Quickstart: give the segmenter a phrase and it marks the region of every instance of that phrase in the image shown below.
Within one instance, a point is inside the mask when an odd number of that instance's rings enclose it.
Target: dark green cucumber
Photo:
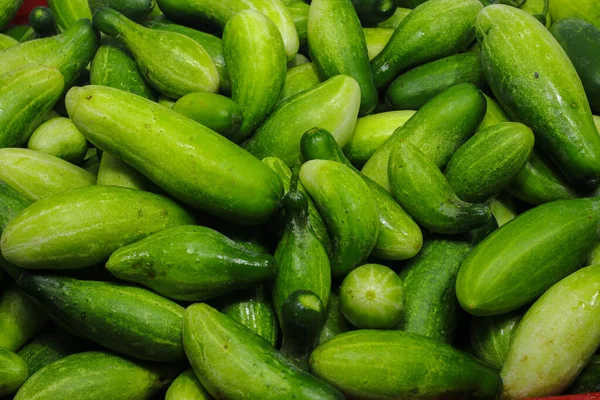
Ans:
[[[186,116],[228,138],[234,139],[237,135],[243,122],[243,115],[240,106],[231,99],[227,97],[212,93],[202,92],[188,94],[182,97],[174,104],[173,110]]]
[[[302,1],[295,1],[289,4],[286,4],[286,7],[291,15],[298,35],[299,43],[300,47],[304,47],[307,43],[308,29],[308,25],[309,5]]]
[[[365,37],[365,42],[366,42],[369,60],[371,60],[377,56],[383,49],[387,44],[393,34],[394,30],[393,29],[379,28],[363,28],[363,33]]]
[[[162,192],[159,188],[147,178],[136,170],[120,159],[107,152],[103,152],[98,168],[97,175],[97,185],[118,186],[135,189],[158,193]]]
[[[189,369],[178,376],[171,384],[165,395],[165,400],[211,400],[212,398],[204,388],[196,376],[193,370]]]
[[[2,0],[0,3],[0,30],[3,30],[13,19],[16,15],[18,11],[23,3],[23,0]]]
[[[285,81],[278,104],[297,94],[313,88],[321,82],[317,71],[313,63],[305,63],[291,68],[287,70]]]
[[[398,331],[360,330],[342,334],[331,339],[318,347],[312,354],[310,360],[311,372],[339,389],[350,398],[366,398],[387,400],[400,399],[422,400],[441,398],[448,399],[453,398],[494,399],[501,385],[499,374],[486,366],[481,364],[466,354],[445,344],[416,334]],[[396,371],[392,376],[388,371]],[[388,379],[380,379],[384,375]]]
[[[476,17],[483,7],[478,0],[431,0],[419,6],[404,18],[396,29],[389,42],[380,54],[371,61],[375,84],[380,90],[385,89],[394,78],[404,71],[422,64],[451,55],[469,45],[475,38],[474,26]]]
[[[403,74],[394,80],[386,90],[386,100],[394,109],[405,110],[417,110],[430,100],[450,87],[460,83],[471,83],[482,89],[486,86],[485,79],[480,64],[478,54],[469,52],[451,56],[428,63],[415,68]]]
[[[391,18],[397,7],[395,0],[353,0],[351,1],[363,26],[372,26]]]
[[[11,285],[3,290],[0,300],[0,331],[3,333],[0,336],[0,347],[10,351],[17,351],[26,343],[42,330],[47,321],[46,315],[15,285]]]
[[[7,224],[20,212],[29,206],[32,202],[24,197],[6,183],[0,180],[0,234],[3,232]]]
[[[600,113],[600,29],[597,27],[583,20],[574,18],[561,20],[552,26],[551,33],[568,55],[581,80],[587,96],[592,112],[596,114]]]
[[[34,150],[54,156],[76,165],[80,164],[84,159],[87,152],[87,140],[77,129],[70,119],[61,117],[54,117],[43,122],[33,133],[29,139],[27,145],[28,149]]]
[[[451,238],[435,237],[426,241],[420,253],[406,264],[399,274],[404,283],[404,311],[397,329],[417,334],[449,344],[452,342],[457,327],[458,311],[458,304],[455,293],[455,287],[456,277],[462,262],[470,252],[470,244],[463,241]]]
[[[328,384],[303,371],[299,370],[266,341],[243,326],[207,305],[200,303],[187,308],[184,315],[183,330],[184,347],[188,358],[198,378],[211,395],[221,398],[258,399],[286,399],[292,393],[299,398],[314,399],[344,399],[343,395]],[[237,374],[230,374],[233,369]],[[255,379],[258,375],[262,379]]]
[[[600,388],[600,355],[593,355],[589,362],[578,376],[564,393],[571,394],[583,394],[597,392]]]
[[[11,351],[0,347],[0,396],[9,395],[15,392],[24,384],[28,377],[27,366],[23,360],[18,355]]]
[[[38,6],[31,10],[29,17],[29,24],[40,37],[49,36],[54,35],[58,33],[58,27],[53,13],[51,9],[47,7],[43,6]]]
[[[137,242],[121,248],[114,252],[106,264],[106,268],[119,279],[144,285],[169,298],[180,300],[199,301],[213,298],[232,291],[258,285],[273,278],[275,274],[275,261],[271,255],[252,252],[216,231],[206,227],[187,225],[163,230]]]
[[[92,13],[90,9],[88,0],[48,0],[48,4],[54,15],[59,26],[64,30],[71,28],[74,25],[81,19],[87,19],[91,21],[92,17]]]
[[[359,112],[361,116],[371,113],[377,104],[378,100],[377,89],[374,84],[372,71],[370,67],[366,43],[359,20],[351,0],[313,0],[310,5],[308,24],[308,40],[311,57],[319,73],[320,77],[324,80],[337,75],[345,75],[350,76],[358,82],[361,90],[361,103]]]
[[[92,12],[93,12],[102,7],[109,7],[116,10],[126,16],[126,17],[135,21],[142,21],[148,17],[156,6],[156,0],[87,0],[90,4],[94,3],[94,7],[92,7]]]
[[[341,312],[340,307],[339,299],[338,295],[332,292],[329,298],[329,303],[327,309],[327,315],[325,323],[319,335],[318,342],[319,345],[336,336],[345,332],[352,330],[352,327],[350,326]]]
[[[555,201],[532,209],[520,215],[512,221],[498,229],[478,245],[474,249],[463,263],[457,279],[457,296],[462,307],[471,314],[479,316],[497,315],[514,310],[533,301],[555,283],[580,267],[598,241],[598,232],[600,197],[582,199]]]
[[[470,322],[469,333],[471,346],[477,358],[494,368],[498,370],[502,368],[508,352],[511,340],[518,325],[523,315],[523,311],[516,311],[509,313],[496,316],[484,317],[473,317]]]

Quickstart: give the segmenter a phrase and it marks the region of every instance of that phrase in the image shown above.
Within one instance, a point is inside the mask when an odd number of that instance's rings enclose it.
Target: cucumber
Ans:
[[[434,61],[415,68],[396,78],[386,90],[386,100],[394,109],[407,110],[417,110],[430,100],[450,87],[460,83],[471,83],[482,89],[486,86],[479,60],[479,55],[474,53],[462,53]]]
[[[24,197],[32,202],[50,197],[64,191],[96,184],[96,177],[89,172],[57,157],[34,150],[15,148],[0,149],[0,179],[9,184]]]
[[[353,133],[343,149],[344,153],[354,166],[361,169],[369,159],[377,150],[393,133],[397,129],[403,126],[416,112],[408,109],[403,111],[392,111],[384,112],[363,117],[358,119]]]
[[[190,118],[212,130],[228,138],[232,139],[236,137],[242,124],[243,118],[242,111],[239,105],[229,98],[217,94],[202,92],[188,94],[179,99],[174,105],[173,110],[182,114]]]
[[[497,195],[526,164],[532,153],[535,139],[532,130],[520,123],[506,122],[486,128],[477,133],[462,146],[457,151],[449,161],[444,173],[452,189],[460,199],[470,202],[484,202]]]
[[[20,40],[21,43],[41,38],[41,34],[40,36],[34,29],[30,27],[23,35]]]
[[[45,121],[33,132],[27,144],[27,149],[34,150],[54,156],[73,164],[78,164],[82,162],[87,152],[87,140],[77,129],[73,123],[67,118],[57,117]]]
[[[400,6],[398,6],[395,11],[393,15],[388,19],[377,24],[377,27],[381,28],[392,29],[396,29],[397,27],[402,21],[412,10],[408,8],[403,8]]]
[[[97,174],[97,185],[117,186],[148,191],[150,192],[159,193],[160,189],[147,178],[120,159],[106,152],[103,152]]]
[[[190,93],[201,91],[217,92],[219,88],[219,73],[214,63],[204,48],[192,39],[183,35],[171,32],[146,28],[133,22],[117,11],[109,8],[102,8],[95,12],[93,20],[95,28],[117,39],[125,45],[132,53],[142,74],[151,86],[160,92],[175,99]]]
[[[600,9],[598,0],[581,0],[575,3],[569,0],[550,0],[550,14],[553,21],[557,22],[560,20],[570,18],[577,18],[588,22],[600,28]]]
[[[310,359],[311,373],[340,389],[345,395],[352,398],[401,399],[468,398],[479,399],[493,399],[500,388],[501,380],[497,373],[467,355],[445,344],[409,332],[395,331],[361,330],[342,334],[329,340],[317,348],[312,354]],[[394,375],[389,375],[388,371],[395,371]],[[380,379],[384,375],[388,379]]]
[[[474,85],[465,83],[453,86],[432,99],[381,145],[363,167],[362,172],[387,190],[391,191],[388,175],[388,161],[391,152],[399,142],[405,139],[411,142],[415,146],[440,169],[444,168],[454,152],[472,135],[484,116],[486,105],[484,96]]]
[[[0,52],[0,75],[4,74],[19,67],[29,64],[38,64],[58,69],[64,77],[64,85],[67,89],[85,68],[92,59],[99,45],[98,34],[93,30],[91,22],[87,20],[79,20],[60,35],[25,42]],[[38,82],[37,78],[31,81]]]
[[[3,50],[7,48],[15,46],[19,44],[19,41],[5,34],[0,34],[0,50]]]
[[[393,29],[381,28],[363,28],[363,32],[365,40],[367,46],[368,56],[369,60],[371,60],[379,54],[388,43],[394,31]]]
[[[105,265],[108,271],[121,280],[137,283],[148,287],[166,297],[178,300],[199,301],[213,298],[240,289],[258,285],[273,278],[275,274],[275,261],[271,255],[252,252],[223,235],[209,228],[189,225],[175,227],[158,232],[130,245],[122,247],[113,253]]]
[[[500,370],[503,365],[509,350],[510,343],[518,324],[523,316],[523,312],[517,310],[510,313],[488,317],[475,317],[471,319],[469,329],[470,343],[475,355],[479,359],[495,369]]]
[[[7,224],[20,212],[26,208],[31,204],[31,201],[22,196],[15,189],[0,179],[0,234],[3,232]]]
[[[484,94],[486,101],[486,112],[484,117],[481,123],[477,129],[479,131],[490,126],[498,124],[504,122],[509,122],[511,121],[506,114],[499,105],[496,100]]]
[[[97,52],[92,61],[90,71],[90,83],[94,85],[100,85],[107,86],[126,91],[152,100],[154,97],[152,91],[144,79],[133,57],[119,42],[105,35]]]
[[[254,399],[286,399],[292,393],[299,398],[322,399],[344,399],[343,395],[334,388],[311,375],[296,368],[266,341],[246,328],[207,305],[200,303],[187,308],[184,315],[183,336],[185,351],[198,378],[210,394],[219,398]],[[237,374],[230,374],[233,369]],[[258,375],[262,379],[255,379]]]
[[[30,13],[28,18],[29,24],[34,30],[38,36],[42,37],[56,35],[58,32],[58,27],[52,10],[47,7],[43,6],[39,6],[32,9]]]
[[[493,215],[495,218],[499,227],[509,222],[515,218],[518,214],[515,202],[513,198],[505,194],[500,194],[488,202]]]
[[[600,288],[600,264],[581,269],[555,284],[534,303],[524,316],[516,330],[501,372],[503,383],[503,399],[519,399],[527,397],[551,396],[561,394],[574,380],[583,369],[600,344],[600,330],[596,324],[600,315],[600,308],[596,301],[597,295]]]
[[[493,5],[485,8],[477,19],[477,36],[481,49],[480,56],[485,77],[501,105],[513,119],[529,126],[536,135],[536,145],[549,156],[570,181],[586,186],[590,186],[600,181],[600,136],[595,128],[585,92],[575,69],[566,54],[545,27],[527,12],[504,5]]]
[[[167,108],[172,110],[174,106],[176,101],[175,100],[160,94],[157,100],[157,103]]]
[[[167,0],[158,0],[158,5],[165,15],[175,21],[191,22],[206,21],[223,28],[234,15],[245,10],[255,10],[265,15],[276,25],[280,32],[288,60],[292,59],[298,51],[299,45],[298,34],[291,13],[281,0]]]
[[[299,42],[299,46],[302,47],[306,46],[307,42],[308,30],[308,25],[309,5],[301,1],[296,1],[289,4],[285,4],[293,20],[298,36]]]
[[[352,329],[341,312],[338,295],[331,291],[327,310],[327,314],[325,324],[319,335],[318,342],[318,346],[331,338],[348,331]]]
[[[11,351],[0,347],[0,396],[8,395],[17,391],[25,382],[28,376],[27,367],[25,363],[18,355]]]
[[[47,317],[15,284],[3,289],[0,299],[0,329],[3,333],[0,337],[0,348],[15,352],[36,335],[43,328],[47,321]]]
[[[402,317],[396,329],[421,335],[450,345],[454,337],[458,321],[458,305],[455,294],[455,287],[456,277],[461,264],[470,251],[469,243],[449,237],[434,237],[424,242],[423,250],[406,264],[400,273],[400,277],[404,283],[404,309]]]
[[[93,13],[99,8],[103,6],[112,8],[126,16],[128,18],[135,21],[142,21],[148,18],[156,5],[156,0],[89,0],[90,3],[95,2],[97,6],[92,8]]]
[[[544,24],[544,19],[546,28],[549,29],[552,25],[552,19],[550,13],[550,0],[526,0],[520,7],[522,10],[526,11],[537,19]]]
[[[54,15],[59,26],[64,30],[66,30],[77,24],[80,19],[85,19],[92,20],[92,14],[87,0],[48,0],[48,4]]]
[[[13,19],[16,15],[18,11],[23,3],[23,0],[2,0],[0,3],[0,30],[3,30]]]
[[[595,392],[599,391],[599,384],[598,386],[600,371],[600,355],[593,355],[592,357],[585,367],[565,392],[569,394],[583,394]]]
[[[64,86],[63,75],[55,68],[36,65],[27,65],[23,67],[18,67],[13,71],[0,75],[0,107],[3,111],[0,115],[0,148],[15,147],[23,145],[38,126],[47,112],[51,109],[61,96]],[[3,51],[11,51],[12,47]],[[1,59],[2,51],[0,51]]]
[[[292,60],[287,63],[287,66],[288,70],[296,66],[312,62],[307,57],[299,53],[295,55],[295,56]]]
[[[356,11],[361,23],[365,26],[375,25],[392,17],[397,7],[395,0],[352,0],[352,3]]]
[[[277,104],[278,104],[297,94],[313,88],[321,82],[316,69],[313,63],[304,63],[306,64],[299,65],[292,68],[288,69],[281,95]]]
[[[235,142],[240,142],[250,136],[254,131],[268,116],[277,103],[284,85],[286,73],[286,61],[284,45],[276,26],[263,14],[257,11],[247,10],[239,13],[232,17],[225,27],[223,35],[223,48],[225,60],[231,81],[232,91],[232,100],[239,105],[243,115],[243,119],[239,131],[230,138]],[[258,53],[261,57],[259,61],[255,58]]]
[[[600,198],[586,198],[584,199],[555,201],[532,209],[520,215],[510,223],[503,226],[489,236],[474,249],[463,263],[457,279],[457,297],[462,307],[471,314],[478,316],[498,315],[514,310],[533,301],[555,283],[580,267],[598,241],[598,204]]]
[[[100,86],[88,86],[70,89],[66,101],[67,109],[72,120],[85,137],[102,150],[115,154],[173,196],[186,203],[229,220],[244,224],[255,224],[265,221],[275,211],[283,194],[283,187],[276,174],[254,157],[218,134],[177,113],[151,101],[119,90]],[[154,121],[152,125],[145,122]]]
[[[580,19],[566,19],[558,22],[552,27],[551,32],[554,37],[565,51],[573,64],[581,80],[593,113],[600,114],[600,28],[595,26]]]
[[[423,153],[407,140],[398,143],[390,155],[388,173],[393,195],[401,206],[422,226],[435,233],[453,234],[465,232],[485,226],[493,218],[487,205],[465,202],[459,199],[442,173]]]
[[[165,400],[210,400],[212,398],[204,388],[196,376],[192,369],[188,369],[177,377],[171,384],[168,389],[165,396]]]
[[[98,351],[70,355],[43,368],[26,382],[15,396],[15,400],[27,400],[31,399],[40,400],[63,399],[75,397],[82,400],[121,398],[119,399],[150,399],[155,394],[168,385],[176,375],[177,367],[143,364],[120,356]]]
[[[20,40],[25,33],[30,29],[29,25],[16,25],[3,31],[3,34],[11,37],[18,41],[20,41]]]
[[[271,156],[279,158],[292,168],[301,158],[299,142],[304,132],[316,126],[328,130],[333,135],[340,146],[345,145],[351,135],[355,125],[360,103],[360,88],[358,84],[353,78],[346,76],[336,76],[308,90],[289,98],[280,104],[257,130],[255,134],[244,146],[248,151],[260,159]],[[281,132],[286,132],[285,136],[281,136]]]
[[[404,18],[395,31],[387,45],[379,55],[373,59],[371,63],[376,87],[381,90],[386,88],[396,76],[409,69],[425,63],[451,55],[468,46],[475,38],[474,26],[477,15],[483,8],[482,4],[477,0],[431,0],[419,6]]]
[[[2,252],[7,261],[23,268],[44,269],[74,269],[90,266],[106,261],[115,250],[169,227],[194,223],[192,216],[175,202],[163,196],[126,188],[107,186],[90,186],[64,192],[36,202],[7,225],[1,238]]]
[[[373,75],[370,66],[366,44],[359,20],[351,0],[312,0],[310,8],[308,22],[308,41],[311,58],[323,80],[339,75],[345,75],[350,76],[358,82],[361,90],[360,116],[370,114],[378,103],[378,93],[373,81]]]
[[[300,179],[303,185],[315,202],[326,223],[333,242],[333,253],[330,257],[332,274],[337,277],[343,277],[353,269],[362,264],[370,254],[376,244],[380,227],[378,215],[378,206],[375,202],[369,188],[359,175],[347,167],[336,162],[325,160],[312,160],[303,164],[300,173]]]

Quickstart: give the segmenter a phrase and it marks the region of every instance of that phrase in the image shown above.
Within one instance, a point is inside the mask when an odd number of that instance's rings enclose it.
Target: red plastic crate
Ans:
[[[24,0],[23,5],[18,12],[16,17],[13,21],[14,25],[28,24],[28,18],[30,11],[34,8],[38,6],[47,6],[47,1],[43,0]]]

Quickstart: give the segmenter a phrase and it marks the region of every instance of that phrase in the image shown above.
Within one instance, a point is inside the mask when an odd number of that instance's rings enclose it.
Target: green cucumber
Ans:
[[[598,0],[581,0],[577,2],[574,2],[570,0],[550,0],[550,14],[553,21],[557,22],[560,20],[570,18],[576,18],[584,20],[600,28],[600,10]]]
[[[550,13],[550,0],[526,0],[519,8],[527,12],[532,15],[541,22],[544,23],[545,19],[545,25],[548,30],[551,27],[553,22]]]
[[[32,202],[24,197],[4,181],[0,180],[0,234],[3,232],[7,224],[20,212],[29,206]]]
[[[157,103],[167,108],[172,110],[174,106],[176,101],[175,100],[161,94],[160,94],[157,100]]]
[[[0,76],[16,68],[30,64],[38,64],[58,69],[63,75],[65,89],[71,85],[92,59],[99,45],[98,35],[93,29],[90,20],[81,20],[59,35],[29,41],[7,49],[0,51]]]
[[[341,312],[340,307],[339,299],[338,295],[333,292],[330,293],[329,302],[327,309],[327,314],[325,324],[319,335],[318,342],[319,345],[332,338],[338,335],[351,330],[352,329]]]
[[[328,130],[333,135],[340,146],[345,145],[351,135],[355,125],[360,103],[360,88],[358,84],[353,78],[346,76],[336,76],[308,90],[294,96],[281,103],[258,129],[255,135],[243,146],[251,153],[260,159],[271,156],[279,158],[292,168],[301,158],[299,143],[304,132],[316,126]],[[283,137],[280,132],[287,132]]]
[[[69,90],[66,101],[67,109],[71,118],[80,131],[93,143],[102,150],[117,155],[171,195],[186,203],[234,222],[246,224],[255,224],[265,221],[276,209],[283,194],[282,184],[276,174],[254,157],[225,138],[195,122],[167,108],[143,98],[111,88],[99,86],[88,86]]]
[[[392,29],[396,29],[402,21],[412,10],[408,8],[403,8],[400,6],[397,7],[393,15],[388,19],[377,24],[377,27],[381,28]]]
[[[0,396],[8,395],[15,392],[24,384],[28,377],[27,366],[23,360],[18,355],[11,351],[0,347]]]
[[[398,129],[380,146],[363,167],[362,172],[387,190],[391,191],[388,175],[388,163],[390,154],[397,144],[404,139],[410,141],[415,146],[440,169],[444,168],[454,152],[472,135],[484,116],[486,105],[485,98],[478,88],[471,84],[466,83],[453,86],[432,99],[402,126]]]
[[[30,13],[28,18],[29,24],[40,37],[56,35],[58,32],[58,27],[52,10],[47,7],[43,6],[39,6],[32,9]]]
[[[55,68],[36,65],[26,65],[0,76],[0,107],[3,111],[0,115],[0,148],[15,147],[23,145],[38,126],[46,114],[60,98],[64,87],[63,75]],[[9,48],[3,52],[13,50]],[[2,51],[0,51],[1,59]]]
[[[533,301],[555,283],[580,267],[598,241],[598,209],[600,198],[586,198],[584,199],[555,201],[532,209],[520,215],[512,221],[498,229],[478,245],[474,249],[463,263],[457,279],[457,297],[462,307],[471,314],[479,316],[497,315],[514,310]]]
[[[90,83],[94,85],[103,85],[130,92],[148,99],[153,99],[154,96],[151,89],[145,81],[132,55],[117,41],[105,35],[97,52],[92,61],[90,71]]]
[[[92,14],[87,0],[48,0],[48,4],[54,15],[59,26],[64,30],[68,29],[75,25],[80,19],[85,19],[92,20]]]
[[[127,46],[133,55],[142,74],[148,82],[152,86],[160,92],[175,99],[190,93],[201,91],[217,92],[219,88],[219,73],[214,63],[204,48],[196,42],[188,37],[177,33],[146,28],[133,22],[117,11],[109,8],[102,8],[95,12],[93,20],[95,27],[104,33],[114,37]]]
[[[11,37],[18,41],[22,38],[25,33],[30,29],[29,25],[15,25],[3,31],[3,34]]]
[[[123,247],[114,252],[106,264],[108,271],[119,279],[144,285],[166,297],[178,300],[200,301],[212,298],[237,290],[258,285],[273,278],[275,274],[275,261],[271,255],[252,252],[216,231],[206,227],[189,225],[170,228],[149,236],[139,241]]]
[[[363,263],[370,254],[376,244],[380,226],[378,215],[378,206],[375,202],[368,185],[362,180],[361,176],[344,165],[328,160],[312,160],[303,164],[300,173],[300,179],[303,185],[315,202],[326,223],[333,242],[333,253],[330,258],[332,275],[342,277],[355,268]]]
[[[15,352],[36,335],[43,328],[47,321],[47,318],[41,310],[14,284],[3,290],[0,300],[0,331],[3,333],[0,336],[0,348]]]
[[[484,94],[487,103],[486,108],[486,112],[484,117],[481,123],[477,129],[479,131],[490,126],[498,124],[504,122],[510,122],[510,120],[504,111],[497,102],[497,101],[490,97]]]
[[[397,7],[396,0],[352,0],[352,3],[363,26],[368,26],[375,25],[392,17]]]
[[[536,145],[549,156],[570,181],[586,186],[600,182],[600,138],[594,124],[585,92],[575,69],[566,54],[545,27],[527,12],[505,5],[493,5],[485,8],[477,19],[477,36],[481,49],[480,53],[483,70],[487,81],[502,106],[513,119],[529,126],[536,135]]]
[[[278,101],[278,104],[297,94],[313,88],[321,82],[316,69],[313,63],[304,63],[306,64],[299,65],[292,68],[288,69],[281,95]]]
[[[177,367],[140,363],[120,356],[98,351],[70,355],[47,366],[40,370],[23,385],[15,397],[15,400],[41,400],[64,399],[75,397],[81,400],[104,399],[150,399],[155,394],[168,385],[176,375]]]
[[[426,241],[420,253],[406,264],[400,273],[400,277],[404,283],[404,311],[397,329],[417,334],[450,344],[454,337],[458,322],[458,305],[455,294],[455,287],[456,277],[461,264],[470,251],[470,244],[457,239],[441,237],[435,237]]]
[[[316,399],[344,399],[343,395],[334,388],[311,375],[296,368],[266,341],[246,328],[207,305],[200,303],[187,308],[184,315],[183,328],[183,340],[186,353],[198,378],[211,395],[221,398],[254,399],[287,399],[292,393],[299,398]],[[237,374],[230,374],[233,369]],[[255,379],[258,375],[262,379]]]
[[[87,152],[87,140],[77,129],[73,123],[67,118],[57,117],[45,121],[33,132],[27,144],[27,148],[51,155],[62,159],[73,164],[78,164],[82,162]]]
[[[2,0],[0,3],[0,30],[3,30],[13,19],[16,15],[18,11],[23,3],[23,0]]]
[[[89,172],[57,157],[34,150],[17,148],[0,149],[0,179],[10,185],[24,197],[29,200],[34,201],[45,199],[54,195],[68,190],[96,184],[96,177]]]
[[[179,99],[174,105],[173,110],[186,116],[228,138],[235,138],[239,132],[243,119],[242,111],[239,105],[229,98],[218,94],[203,92],[199,92],[186,95]]]
[[[156,0],[88,0],[90,4],[95,3],[95,7],[92,7],[92,12],[95,12],[98,8],[105,7],[109,7],[121,13],[131,20],[138,21],[142,21],[149,17],[156,5]]]
[[[3,50],[7,48],[15,46],[19,44],[19,41],[9,36],[4,34],[0,34],[0,50]]]
[[[310,7],[308,22],[308,41],[311,58],[323,80],[339,75],[345,75],[353,77],[359,84],[361,91],[360,116],[370,114],[378,103],[378,93],[373,81],[373,75],[370,66],[366,44],[359,20],[351,0],[313,0]]]
[[[123,246],[137,241],[151,234],[170,227],[195,223],[193,217],[175,202],[165,197],[133,189],[109,186],[90,186],[60,193],[35,203],[8,224],[1,237],[2,253],[7,261],[24,268],[43,269],[72,269],[90,266],[106,261],[113,252]]]
[[[552,396],[560,394],[569,386],[583,369],[600,344],[600,331],[597,322],[600,317],[600,305],[596,302],[600,285],[600,265],[594,265],[580,270],[561,280],[545,292],[531,307],[525,314],[515,332],[504,364],[500,373],[503,380],[502,399],[519,399],[529,397]]]
[[[143,190],[156,193],[160,192],[159,188],[147,178],[120,159],[106,152],[103,152],[97,174],[97,185],[118,186],[134,189]]]
[[[505,194],[500,194],[488,202],[492,213],[496,220],[499,227],[509,222],[515,218],[518,214],[515,202],[513,198]]]
[[[372,60],[371,64],[373,69],[374,81],[379,90],[385,89],[397,75],[409,69],[425,63],[451,55],[469,45],[475,38],[474,26],[477,15],[484,6],[477,0],[431,0],[419,6],[405,17],[395,30],[389,42],[380,54]]]
[[[307,44],[308,26],[309,5],[301,1],[296,1],[289,4],[285,4],[294,22],[298,36],[299,42],[299,46],[303,47]]]
[[[554,37],[565,51],[573,64],[581,80],[593,113],[600,113],[600,28],[579,19],[566,19],[558,22],[552,27],[551,32]]]
[[[363,28],[363,32],[367,48],[369,60],[371,60],[377,56],[383,49],[389,41],[394,31],[393,29],[381,28]]]
[[[20,40],[21,43],[37,39],[43,37],[37,33],[33,28],[29,28],[23,35]]]
[[[503,365],[509,350],[510,343],[519,322],[523,316],[523,312],[519,311],[515,311],[510,313],[494,316],[486,317],[472,317],[469,328],[470,344],[477,358],[499,371]]]
[[[295,55],[295,56],[292,60],[287,63],[287,66],[288,70],[296,66],[312,62],[307,57],[299,53]]]
[[[359,330],[342,334],[331,339],[318,347],[311,355],[310,364],[312,373],[341,390],[347,397],[389,400],[396,399],[422,399],[453,398],[494,399],[500,387],[501,379],[495,371],[479,363],[466,354],[447,345],[416,334],[398,331]]]
[[[211,400],[212,398],[197,378],[193,370],[189,369],[181,374],[172,382],[167,391],[165,396],[165,400]]]
[[[444,172],[446,178],[451,187],[460,199],[470,202],[484,202],[497,195],[526,164],[532,153],[535,139],[532,131],[525,125],[513,122],[506,122],[486,128],[477,133],[462,146],[457,151],[450,160]]]
[[[434,61],[415,68],[403,74],[394,80],[386,90],[386,100],[394,109],[407,110],[417,110],[430,100],[450,87],[460,83],[471,83],[482,89],[486,86],[479,60],[479,55],[474,53],[462,53]]]
[[[599,385],[600,367],[600,355],[593,355],[592,357],[585,367],[565,392],[569,394],[583,394],[596,392],[600,389]]]
[[[442,173],[431,160],[408,140],[404,140],[398,143],[390,155],[388,173],[393,195],[401,206],[422,226],[433,232],[449,234],[453,234],[465,232],[482,227],[491,221],[492,216],[488,206],[484,204],[468,203],[459,199]]]

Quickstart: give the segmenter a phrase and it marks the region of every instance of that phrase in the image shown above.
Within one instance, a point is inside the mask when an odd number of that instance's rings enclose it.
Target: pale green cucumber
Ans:
[[[212,398],[204,388],[196,376],[193,370],[189,369],[181,374],[172,382],[167,391],[165,396],[165,400],[210,400]]]
[[[32,150],[36,150],[57,157],[74,164],[78,164],[83,161],[87,150],[87,140],[77,129],[73,123],[67,118],[57,117],[45,121],[34,131],[27,144],[27,147]]]
[[[117,186],[148,191],[157,193],[161,190],[143,175],[120,159],[107,152],[103,152],[97,175],[97,185]]]
[[[306,64],[299,65],[289,69],[286,74],[285,82],[279,99],[278,104],[297,94],[313,88],[321,82],[314,64],[310,63],[304,63]]]
[[[19,44],[19,41],[15,39],[10,36],[2,34],[0,34],[0,50],[2,50],[16,45]]]
[[[3,289],[0,299],[0,333],[0,347],[15,352],[36,335],[43,328],[47,321],[47,317],[15,284]]]
[[[379,54],[388,43],[394,31],[393,29],[377,28],[363,28],[363,32],[366,42],[369,60],[371,60]]]

